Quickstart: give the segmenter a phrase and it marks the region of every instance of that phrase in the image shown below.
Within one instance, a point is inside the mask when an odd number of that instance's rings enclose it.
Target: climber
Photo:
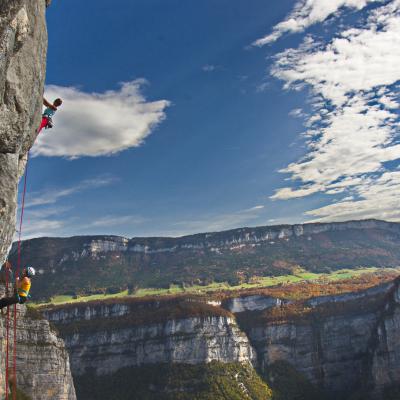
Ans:
[[[30,287],[31,287],[31,279],[36,273],[34,268],[29,266],[24,268],[21,278],[17,277],[16,278],[15,288],[14,295],[10,297],[5,297],[0,299],[0,309],[15,304],[19,303],[20,304],[24,304],[28,300]],[[11,270],[11,266],[9,262],[6,262],[5,266],[6,274]]]
[[[57,110],[61,105],[63,101],[59,98],[57,98],[52,104],[49,102],[44,98],[43,99],[43,105],[47,107],[44,112],[42,116],[42,121],[40,126],[38,130],[38,134],[40,133],[43,128],[52,128],[53,126],[52,118]]]

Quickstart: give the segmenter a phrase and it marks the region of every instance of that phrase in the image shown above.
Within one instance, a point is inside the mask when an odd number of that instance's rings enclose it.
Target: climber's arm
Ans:
[[[54,110],[57,110],[57,107],[56,107],[52,104],[49,102],[43,97],[43,103],[45,106]]]
[[[16,277],[15,285],[16,289],[19,289],[21,286],[21,282],[19,277]]]

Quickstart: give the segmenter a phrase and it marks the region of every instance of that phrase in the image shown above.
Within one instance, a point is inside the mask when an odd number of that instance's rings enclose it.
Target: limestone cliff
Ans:
[[[183,298],[179,300],[122,300],[53,307],[45,311],[46,316],[57,326],[65,340],[71,359],[72,372],[80,390],[90,382],[103,376],[120,381],[133,379],[133,374],[140,376],[146,368],[174,368],[179,365],[207,366],[211,361],[226,365],[233,363],[254,366],[275,391],[277,398],[289,399],[348,400],[352,399],[377,400],[396,399],[400,386],[400,282],[396,280],[358,292],[293,301],[282,300],[260,295],[236,298],[232,297],[222,302],[203,303],[204,299]],[[290,385],[294,386],[295,395],[282,394]]]
[[[322,392],[324,399],[386,399],[386,391],[400,388],[400,335],[399,331],[400,321],[399,281],[388,284],[384,284],[359,293],[336,296],[327,296],[302,302],[294,302],[274,309],[266,308],[262,311],[243,312],[237,315],[241,326],[247,334],[257,354],[259,367],[268,376],[276,363],[284,363],[292,369],[304,376],[307,380]]]
[[[69,357],[63,341],[50,326],[48,321],[44,319],[41,315],[33,310],[28,309],[23,305],[17,305],[17,312],[17,379],[18,389],[33,400],[75,400],[76,396],[69,364]],[[6,319],[3,315],[0,319],[0,398],[4,399],[5,387],[6,339]],[[13,339],[13,313],[11,310],[10,327],[10,352],[9,365],[12,369]],[[2,286],[0,292],[0,296],[4,296],[4,287]]]
[[[36,135],[35,131],[40,121],[46,62],[47,42],[47,33],[45,17],[46,0],[2,0],[0,4],[0,189],[0,265],[3,262],[15,232],[15,222],[17,187],[19,179],[24,167],[27,153],[34,141]]]
[[[146,364],[180,363],[185,364],[202,364],[214,361],[225,363],[247,363],[251,365],[255,360],[255,354],[245,334],[240,331],[233,316],[223,310],[201,303],[183,302],[161,302],[147,303],[143,301],[132,302],[128,301],[112,304],[82,304],[65,308],[57,308],[45,312],[45,316],[57,326],[63,336],[71,358],[71,365],[75,378],[84,374],[89,370],[93,371],[98,375],[109,375],[125,367],[140,366]],[[167,314],[174,315],[178,308],[181,315],[174,317]]]
[[[15,223],[18,183],[25,167],[27,154],[34,141],[40,120],[45,73],[47,45],[47,32],[45,16],[46,6],[50,4],[50,0],[1,0],[0,5],[0,265],[3,264],[15,232]],[[18,306],[17,345],[17,376],[18,388],[33,400],[72,400],[76,398],[69,366],[69,359],[63,342],[50,327],[48,322],[41,317],[28,311],[25,306]],[[0,316],[0,398],[3,398],[5,389],[5,317]],[[4,286],[0,286],[0,297],[4,296]]]
[[[159,399],[163,400],[210,399],[242,399],[267,400],[271,398],[270,390],[257,374],[253,366],[255,354],[246,336],[238,327],[232,314],[220,308],[190,299],[174,300],[126,300],[72,305],[48,309],[45,314],[57,327],[64,339],[69,352],[78,398],[89,400],[116,399]]]

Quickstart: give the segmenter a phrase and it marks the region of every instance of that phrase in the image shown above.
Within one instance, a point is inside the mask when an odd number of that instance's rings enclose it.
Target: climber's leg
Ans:
[[[12,296],[14,297],[5,297],[1,299],[0,300],[0,309],[1,309],[8,306],[15,304],[17,304],[19,301],[17,296]]]
[[[44,127],[46,127],[48,121],[47,117],[42,117],[41,125],[40,126],[38,130],[38,135]]]

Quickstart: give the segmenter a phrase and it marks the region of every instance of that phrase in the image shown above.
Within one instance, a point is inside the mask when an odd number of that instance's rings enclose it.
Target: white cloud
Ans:
[[[382,96],[379,101],[382,104],[388,109],[398,109],[399,107],[399,103],[395,101],[392,97],[384,96]]]
[[[67,197],[75,193],[87,190],[93,189],[110,185],[116,181],[116,178],[112,177],[107,176],[103,177],[99,177],[97,178],[84,180],[75,185],[65,188],[58,188],[48,189],[40,192],[36,192],[28,193],[27,198],[28,196],[29,202],[28,200],[25,206],[26,208],[45,205],[51,204],[55,203],[62,198]]]
[[[143,217],[132,215],[107,215],[94,220],[86,227],[91,228],[106,227],[125,225],[140,224],[146,221]]]
[[[32,218],[29,220],[29,224],[25,224],[26,226],[23,231],[23,240],[39,237],[60,236],[60,233],[63,229],[65,225],[65,222],[61,220],[48,219],[44,218]],[[17,237],[14,238],[17,240]]]
[[[116,182],[116,178],[109,176],[104,176],[91,179],[86,179],[70,187],[48,189],[38,192],[31,192],[27,193],[27,201],[25,205],[25,215],[22,235],[24,239],[43,236],[64,236],[67,234],[76,234],[77,228],[82,229],[87,228],[90,224],[81,225],[82,221],[74,217],[69,216],[68,212],[72,210],[72,206],[60,206],[56,204],[61,200],[65,199],[74,194],[84,191],[108,186]],[[100,221],[107,222],[104,218],[95,222],[91,225],[96,226],[96,222],[100,226]],[[111,220],[107,221],[112,225]]]
[[[256,92],[260,93],[265,92],[269,89],[270,85],[270,82],[266,82],[268,81],[264,82],[256,86]]]
[[[261,46],[277,41],[284,33],[291,33],[302,32],[310,26],[317,23],[325,21],[329,17],[338,13],[339,10],[343,8],[348,8],[360,10],[367,6],[368,3],[379,2],[383,0],[301,0],[296,2],[293,10],[286,19],[275,26],[270,34],[254,42],[253,45],[257,46]]]
[[[291,110],[289,114],[289,115],[293,117],[300,118],[304,117],[305,115],[302,109],[301,108],[298,108]]]
[[[141,92],[142,87],[146,83],[142,79],[124,83],[118,91],[107,91],[103,93],[86,93],[77,88],[72,87],[50,86],[46,87],[46,97],[51,101],[59,96],[64,102],[54,117],[55,127],[50,130],[43,130],[39,136],[32,150],[32,156],[58,156],[72,158],[87,156],[101,156],[114,154],[129,148],[140,146],[144,140],[165,118],[165,111],[170,103],[165,100],[150,102],[145,99]]]
[[[359,199],[355,201],[354,197],[345,198],[341,201],[313,210],[307,212],[306,214],[314,218],[313,222],[336,221],[340,221],[354,219],[359,219],[378,218],[396,221],[400,221],[400,209],[399,205],[400,185],[400,172],[385,172],[376,180],[368,180],[362,185],[355,188]]]
[[[246,211],[250,212],[263,209],[266,207],[263,205],[258,205],[253,207],[252,207],[244,211]]]
[[[218,66],[207,64],[203,66],[202,69],[205,72],[212,72],[216,70]]]
[[[370,12],[367,24],[363,28],[349,29],[326,45],[316,43],[308,37],[298,49],[290,49],[278,55],[271,74],[284,81],[286,89],[302,89],[309,86],[313,97],[313,112],[306,122],[307,131],[305,135],[308,152],[304,158],[291,164],[281,171],[288,174],[295,185],[282,188],[274,194],[273,199],[286,199],[302,197],[317,193],[332,195],[342,194],[347,199],[307,213],[321,220],[354,218],[359,216],[392,219],[399,217],[393,200],[400,195],[400,183],[395,172],[388,170],[387,163],[400,160],[399,119],[396,85],[400,78],[400,1],[395,0]]]
[[[258,205],[253,207],[235,212],[206,216],[200,219],[194,220],[181,221],[174,224],[177,228],[165,233],[174,236],[180,236],[202,232],[214,232],[232,229],[251,224],[252,226],[260,216],[260,212],[264,209],[264,205]]]

